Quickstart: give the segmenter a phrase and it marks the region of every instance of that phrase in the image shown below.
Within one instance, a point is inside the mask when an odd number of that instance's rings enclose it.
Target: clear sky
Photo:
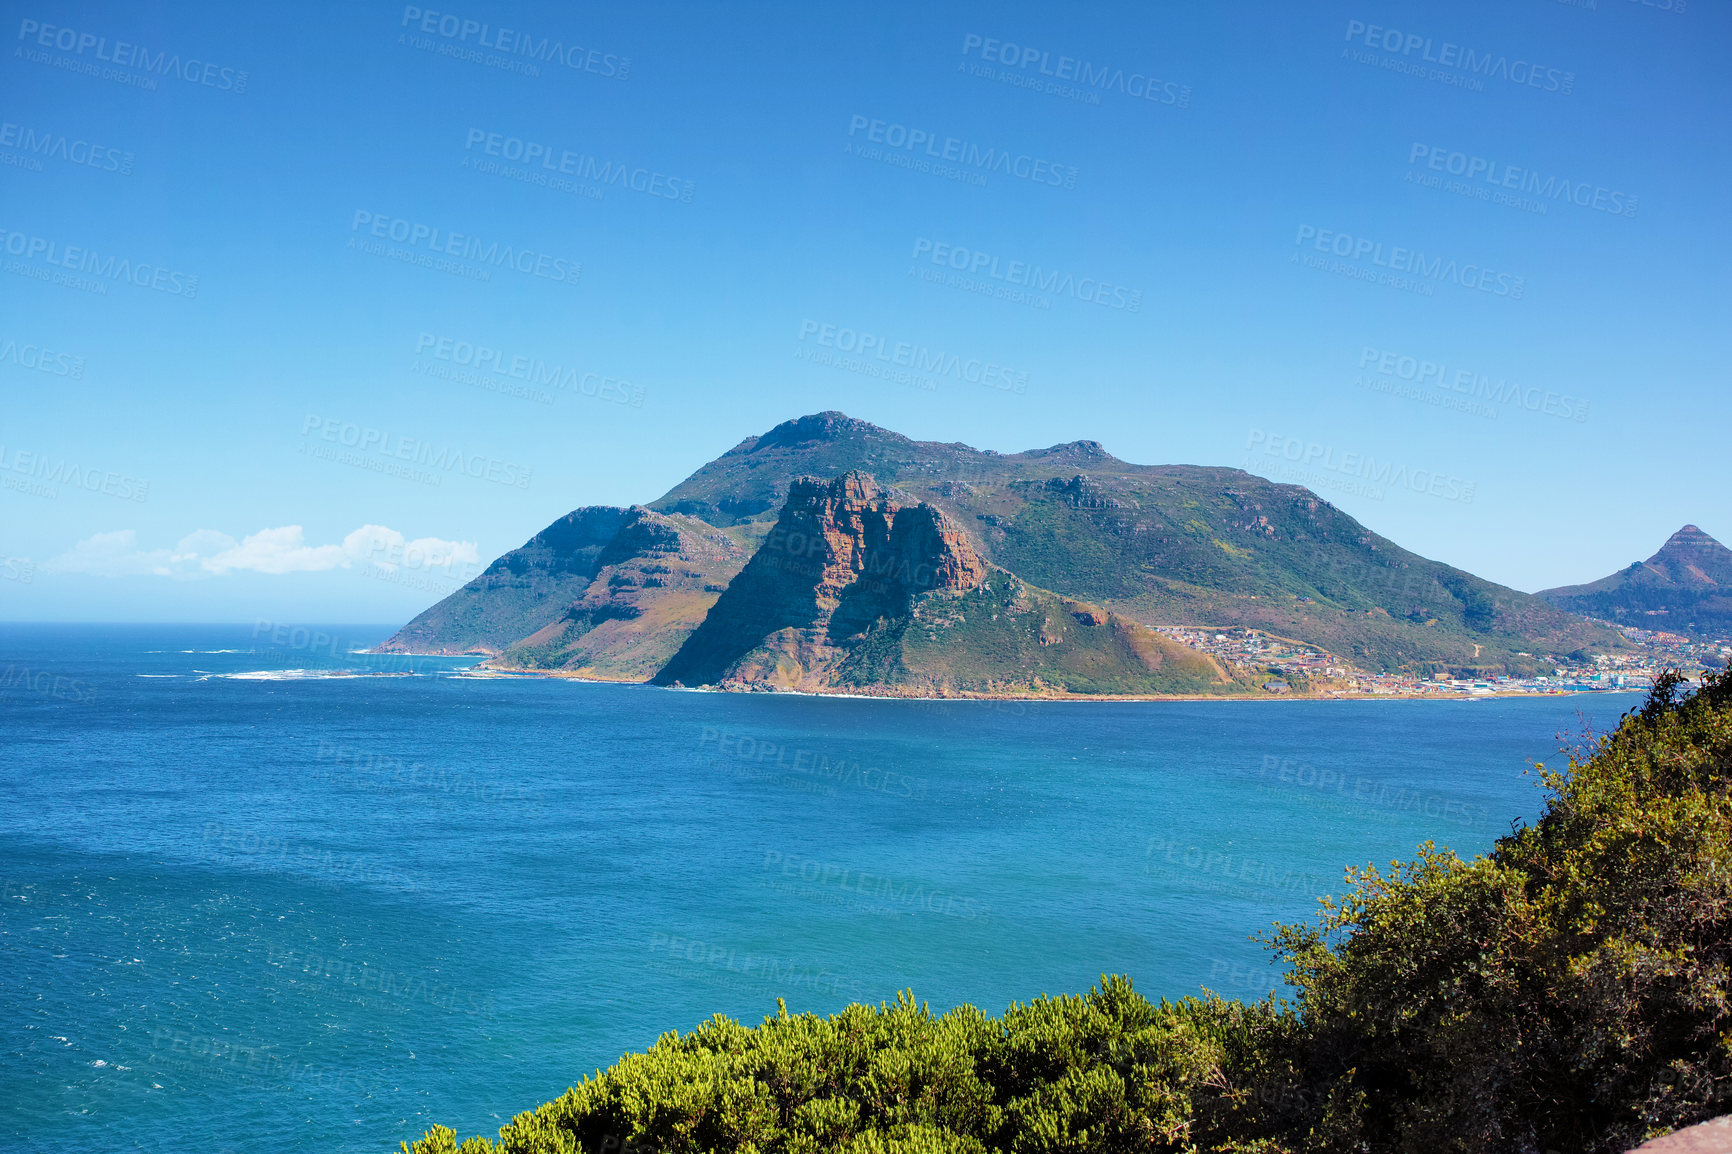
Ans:
[[[576,505],[647,502],[741,439],[799,414],[834,408],[912,436],[1011,451],[1088,437],[1132,462],[1231,465],[1305,483],[1398,544],[1525,590],[1594,579],[1649,553],[1686,521],[1732,541],[1729,239],[1732,15],[1707,0],[1081,4],[563,5],[450,0],[454,5],[12,4],[0,67],[0,619],[400,621]]]

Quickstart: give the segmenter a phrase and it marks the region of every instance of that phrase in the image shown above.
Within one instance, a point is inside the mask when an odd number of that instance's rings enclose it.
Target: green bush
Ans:
[[[1647,1137],[1732,1110],[1732,933],[1732,673],[1719,674],[1693,695],[1664,677],[1644,705],[1562,772],[1541,770],[1550,794],[1544,815],[1469,863],[1425,844],[1414,862],[1347,872],[1352,891],[1308,924],[1278,927],[1268,943],[1290,967],[1297,998],[1246,1005],[1211,997],[1149,1003],[1124,978],[1106,978],[1085,996],[1043,997],[991,1019],[969,1005],[935,1016],[908,993],[877,1007],[852,1005],[830,1018],[780,1012],[753,1029],[719,1016],[686,1035],[671,1034],[501,1128],[496,1142],[435,1127],[405,1154],[622,1154],[627,1151],[890,1154],[1165,1151],[1265,1154],[1489,1152],[1592,1154],[1621,1151]]]
[[[1646,1137],[1732,1109],[1732,1009],[1727,999],[1732,930],[1732,678],[1723,674],[1685,698],[1674,675],[1661,679],[1643,707],[1566,772],[1543,773],[1553,795],[1540,822],[1500,840],[1491,855],[1468,862],[1423,846],[1418,860],[1389,871],[1348,871],[1356,889],[1316,925],[1281,929],[1274,943],[1292,963],[1304,1021],[1303,1067],[1309,1094],[1367,1103],[1314,1141],[1315,1149],[1411,1151],[1622,1151]]]

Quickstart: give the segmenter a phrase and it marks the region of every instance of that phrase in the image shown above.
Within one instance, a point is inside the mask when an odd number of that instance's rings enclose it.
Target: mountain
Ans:
[[[404,628],[388,648],[493,654],[502,665],[698,685],[712,678],[748,684],[926,684],[1084,677],[1047,646],[989,633],[1003,623],[1031,624],[1036,604],[1068,646],[1092,637],[1072,610],[1101,618],[1102,683],[1129,684],[1128,652],[1161,653],[1168,678],[1180,657],[1151,626],[1251,627],[1320,648],[1361,669],[1479,676],[1536,671],[1558,656],[1632,649],[1617,632],[1542,600],[1406,551],[1309,491],[1224,467],[1127,464],[1088,439],[1012,454],[911,439],[834,411],[794,419],[736,445],[646,507],[581,509],[561,519]],[[871,606],[889,626],[866,625],[866,596],[838,571],[809,573],[770,566],[799,559],[759,552],[785,516],[790,534],[803,517],[856,541],[847,548],[871,562],[899,531],[897,548],[942,548],[965,572],[984,565],[981,583],[912,591],[879,589]],[[921,614],[950,601],[988,608],[941,627]],[[1223,671],[1198,667],[1185,675],[1211,685]],[[991,598],[1001,594],[1021,608],[994,616]],[[928,525],[924,544],[902,523]],[[955,660],[925,646],[936,635]],[[1007,663],[1033,661],[1020,674]]]
[[[1236,469],[1180,465],[1148,466],[1121,462],[1093,440],[1076,441],[1016,454],[1000,454],[963,445],[916,441],[834,411],[789,420],[759,437],[747,438],[649,505],[654,509],[688,513],[715,524],[740,525],[770,519],[794,477],[861,470],[942,510],[974,539],[984,559],[1044,589],[1096,604],[1141,623],[1257,628],[1316,645],[1359,667],[1379,671],[1534,672],[1548,655],[1628,650],[1620,636],[1533,597],[1400,548],[1301,486],[1278,484]]]
[[[853,470],[830,481],[794,480],[774,527],[695,632],[654,679],[658,683],[819,691],[836,689],[919,694],[962,692],[1176,693],[1242,692],[1248,689],[1208,657],[1147,628],[1034,587],[984,562],[959,527],[936,507],[880,485],[868,474]]]
[[[1686,525],[1672,535],[1653,556],[1592,583],[1544,590],[1536,595],[1561,609],[1649,630],[1674,632],[1699,640],[1732,639],[1732,551],[1694,525]]]

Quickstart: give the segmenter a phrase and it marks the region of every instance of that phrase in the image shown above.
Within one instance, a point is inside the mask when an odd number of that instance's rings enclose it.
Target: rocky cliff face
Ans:
[[[657,683],[818,692],[828,690],[917,696],[1004,692],[1132,694],[1245,692],[1243,680],[1195,650],[1101,608],[1041,589],[983,561],[967,534],[941,510],[853,470],[830,481],[796,479],[774,527],[698,628],[654,679]]]
[[[866,473],[851,471],[831,481],[795,479],[775,526],[702,623],[655,678],[656,683],[697,685],[739,681],[791,688],[824,688],[858,643],[880,623],[906,618],[917,598],[940,591],[966,591],[981,585],[989,568],[958,527],[933,506],[913,502],[903,493],[880,486]]]

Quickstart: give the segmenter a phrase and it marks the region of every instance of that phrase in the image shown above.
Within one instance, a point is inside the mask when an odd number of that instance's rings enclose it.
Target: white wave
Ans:
[[[225,679],[256,681],[283,681],[341,679],[379,677],[413,677],[419,675],[409,671],[381,671],[338,669],[280,669],[206,674],[198,680]]]

